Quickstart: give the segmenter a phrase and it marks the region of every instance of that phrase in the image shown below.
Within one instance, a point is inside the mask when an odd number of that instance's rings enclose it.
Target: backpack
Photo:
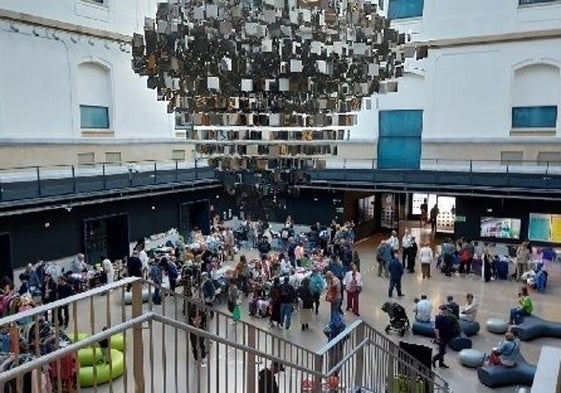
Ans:
[[[279,288],[281,289],[280,293],[282,302],[293,302],[295,299],[295,292],[293,288],[290,284],[284,284]]]
[[[451,312],[449,310],[447,317],[450,323],[451,328],[453,335],[453,337],[456,337],[460,335],[461,331],[461,327],[459,323],[459,319]]]
[[[323,281],[322,277],[318,275],[315,275],[311,277],[310,284],[310,291],[313,293],[321,293],[323,289]]]

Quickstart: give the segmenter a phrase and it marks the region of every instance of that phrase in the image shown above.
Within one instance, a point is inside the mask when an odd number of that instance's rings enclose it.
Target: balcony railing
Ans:
[[[139,279],[129,278],[1,319],[0,327],[22,337],[14,352],[0,355],[11,358],[12,365],[0,372],[0,385],[8,384],[18,393],[31,391],[30,383],[39,392],[48,378],[57,391],[85,391],[120,392],[193,392],[256,393],[259,370],[276,361],[286,369],[277,376],[280,392],[322,392],[351,391],[361,387],[375,392],[394,391],[394,381],[409,384],[412,392],[418,384],[425,384],[425,392],[451,392],[446,382],[401,350],[396,344],[361,321],[355,322],[327,345],[318,351],[300,346],[283,337],[281,333],[265,330],[243,321],[233,322],[230,315],[217,310],[205,331],[188,324],[183,311],[196,306],[208,314],[209,310],[176,293],[162,288],[163,305],[153,305],[151,296],[156,288],[153,284]],[[192,344],[204,341],[209,352],[205,364],[192,359]],[[57,310],[65,307],[70,308],[71,326],[64,332],[57,326],[60,321]],[[112,349],[104,354],[99,347],[99,342],[108,338]],[[49,327],[41,321],[52,318],[53,326]],[[336,383],[332,390],[325,389],[328,382]],[[79,360],[76,369],[68,358]]]
[[[189,161],[191,162],[177,161],[141,161],[117,163],[100,163],[84,165],[66,165],[22,167],[0,169],[0,201],[9,201],[33,198],[97,192],[118,189],[127,189],[175,183],[198,181],[214,177],[212,168],[208,167],[205,161],[201,160]]]

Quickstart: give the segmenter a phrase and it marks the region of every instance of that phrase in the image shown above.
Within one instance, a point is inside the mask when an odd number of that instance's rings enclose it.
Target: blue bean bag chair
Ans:
[[[421,322],[415,321],[412,325],[412,330],[413,334],[418,335],[420,335],[431,338],[435,338],[434,327],[434,323],[433,321],[425,322]]]
[[[468,338],[466,334],[462,331],[461,334],[455,338],[451,339],[448,345],[452,350],[456,351],[460,351],[464,349],[468,349],[472,348],[472,340]]]
[[[517,363],[514,367],[496,366],[487,366],[479,367],[477,371],[479,381],[483,384],[491,388],[505,386],[521,385],[532,386],[537,366],[527,363],[523,357],[520,354]]]
[[[469,337],[475,335],[479,332],[480,328],[480,324],[476,321],[471,321],[473,322],[462,320],[460,318],[459,322],[462,332],[463,332]]]
[[[530,315],[532,316],[525,316],[521,324],[511,327],[511,332],[522,341],[527,341],[541,337],[548,337],[561,338],[561,323],[542,319],[536,316]]]

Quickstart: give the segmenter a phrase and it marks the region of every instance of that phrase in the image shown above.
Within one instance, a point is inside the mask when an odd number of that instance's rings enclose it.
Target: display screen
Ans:
[[[561,243],[561,215],[545,214],[531,213],[529,219],[529,240],[548,242]]]
[[[485,237],[511,239],[519,239],[520,237],[521,220],[516,218],[505,218],[485,217],[481,217],[480,228],[480,237]]]

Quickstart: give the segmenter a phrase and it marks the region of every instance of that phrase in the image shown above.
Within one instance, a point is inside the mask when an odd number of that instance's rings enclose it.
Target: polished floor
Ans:
[[[482,326],[480,333],[472,338],[474,348],[487,352],[503,338],[499,335],[492,334],[483,329],[488,318],[501,318],[506,319],[510,308],[516,305],[519,284],[512,281],[496,281],[485,283],[478,276],[472,275],[465,277],[457,276],[447,277],[435,271],[430,279],[423,280],[419,269],[413,274],[404,273],[403,290],[406,296],[402,298],[393,298],[407,308],[411,321],[413,317],[411,310],[414,298],[424,293],[432,300],[435,309],[451,294],[461,306],[467,292],[473,293],[479,303],[478,320]],[[360,313],[362,319],[381,331],[386,327],[388,320],[387,315],[379,309],[387,299],[388,279],[376,277],[375,247],[386,235],[376,235],[355,245],[360,255],[364,285],[360,298]],[[198,367],[183,350],[179,352],[172,347],[186,348],[186,337],[172,335],[164,329],[153,329],[151,339],[155,346],[156,359],[168,350],[168,357],[177,356],[184,371],[177,374],[187,386],[194,386],[193,391],[210,391],[196,378]],[[460,366],[457,352],[449,351],[445,359],[451,369],[436,369],[437,373],[450,383],[453,393],[491,392],[516,392],[516,386],[492,390],[479,383],[475,370]],[[532,293],[535,306],[535,314],[551,320],[561,321],[561,307],[559,303],[561,292],[561,267],[558,262],[550,266],[548,288],[544,294]],[[275,329],[271,331],[307,348],[318,349],[327,342],[322,330],[328,320],[328,305],[323,303],[309,331],[303,332],[298,328],[297,316],[291,331]],[[87,310],[89,306],[84,304],[77,324],[78,330],[98,330],[108,321],[104,311],[108,309],[114,321],[121,319],[122,310],[120,303],[114,302],[106,308],[101,297],[99,308],[95,315],[95,321],[90,320],[94,315]],[[545,345],[560,346],[561,340],[545,338],[523,343],[521,352],[530,363],[537,363],[541,347]],[[228,353],[214,353],[211,348],[210,362],[223,360],[236,371],[242,360],[232,355],[228,359]],[[146,375],[147,391],[151,391],[149,380],[165,378],[160,361],[150,362],[151,368]],[[410,331],[403,339],[396,335],[389,336],[397,342],[401,340],[432,346],[431,339],[413,335]],[[247,312],[247,298],[242,306],[242,319],[264,328],[268,328],[267,320],[250,317]],[[420,242],[427,240],[434,241],[428,229],[413,228],[412,232]],[[171,391],[185,391],[177,388],[179,381],[170,381],[164,384]],[[236,331],[231,327],[223,326],[220,333],[235,337]],[[169,298],[165,300],[169,314],[174,306]],[[113,391],[131,391],[117,383]],[[351,314],[345,316],[347,323],[357,318]],[[132,367],[128,367],[128,378],[132,377]],[[97,391],[110,391],[101,386]],[[244,251],[251,256],[256,251]]]

